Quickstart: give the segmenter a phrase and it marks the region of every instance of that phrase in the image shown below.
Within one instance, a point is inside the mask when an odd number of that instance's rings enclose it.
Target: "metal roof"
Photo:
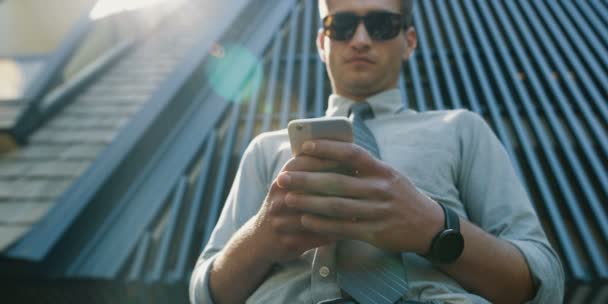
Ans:
[[[150,98],[159,85],[170,73],[192,45],[194,40],[192,32],[196,30],[197,23],[182,22],[166,28],[141,43],[136,50],[125,56],[91,86],[80,93],[69,105],[42,128],[33,133],[27,144],[17,149],[0,155],[0,252],[25,234],[55,205],[59,198],[86,170],[121,131],[122,127],[131,119]]]

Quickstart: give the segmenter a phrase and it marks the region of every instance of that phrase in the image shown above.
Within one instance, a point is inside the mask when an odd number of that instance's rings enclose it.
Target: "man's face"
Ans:
[[[393,39],[380,41],[371,39],[364,25],[361,21],[357,27],[356,31],[351,39],[343,41],[332,40],[319,31],[317,41],[320,56],[326,64],[334,93],[358,100],[362,100],[379,92],[396,87],[403,59],[407,59],[416,45],[416,34],[412,27],[407,31],[402,31]],[[400,0],[327,0],[327,14],[331,15],[341,12],[349,12],[362,16],[373,11],[383,11],[395,13],[400,13]]]

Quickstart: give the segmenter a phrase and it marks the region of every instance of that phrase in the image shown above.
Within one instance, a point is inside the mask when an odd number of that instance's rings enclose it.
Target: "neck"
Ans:
[[[385,91],[386,91],[398,88],[396,83],[394,86],[382,89],[382,90],[367,91],[363,91],[359,92],[351,90],[342,90],[332,85],[332,93],[349,99],[356,102],[362,102],[371,97]]]

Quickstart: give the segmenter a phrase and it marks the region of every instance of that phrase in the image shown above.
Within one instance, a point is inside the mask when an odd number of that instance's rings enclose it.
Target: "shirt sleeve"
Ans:
[[[214,303],[209,287],[209,275],[218,252],[222,250],[237,230],[249,219],[257,213],[263,201],[268,189],[263,152],[258,137],[250,143],[243,156],[230,191],[219,219],[203,251],[197,261],[191,277],[189,291],[190,303],[210,304]]]
[[[461,157],[461,165],[458,180],[461,197],[470,220],[484,230],[499,238],[510,242],[520,250],[528,265],[537,290],[535,297],[528,303],[559,303],[563,302],[564,286],[564,274],[559,258],[549,243],[527,193],[519,179],[503,146],[483,119],[479,115],[467,111],[466,119],[462,120]]]

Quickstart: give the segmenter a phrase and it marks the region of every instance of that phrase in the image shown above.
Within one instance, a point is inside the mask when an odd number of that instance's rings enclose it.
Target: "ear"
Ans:
[[[325,56],[325,36],[323,32],[323,29],[322,28],[318,30],[317,36],[316,43],[318,54],[322,62],[326,63]]]
[[[414,27],[410,27],[406,30],[405,35],[404,44],[404,51],[402,55],[403,60],[405,61],[409,60],[417,46],[417,34]]]

